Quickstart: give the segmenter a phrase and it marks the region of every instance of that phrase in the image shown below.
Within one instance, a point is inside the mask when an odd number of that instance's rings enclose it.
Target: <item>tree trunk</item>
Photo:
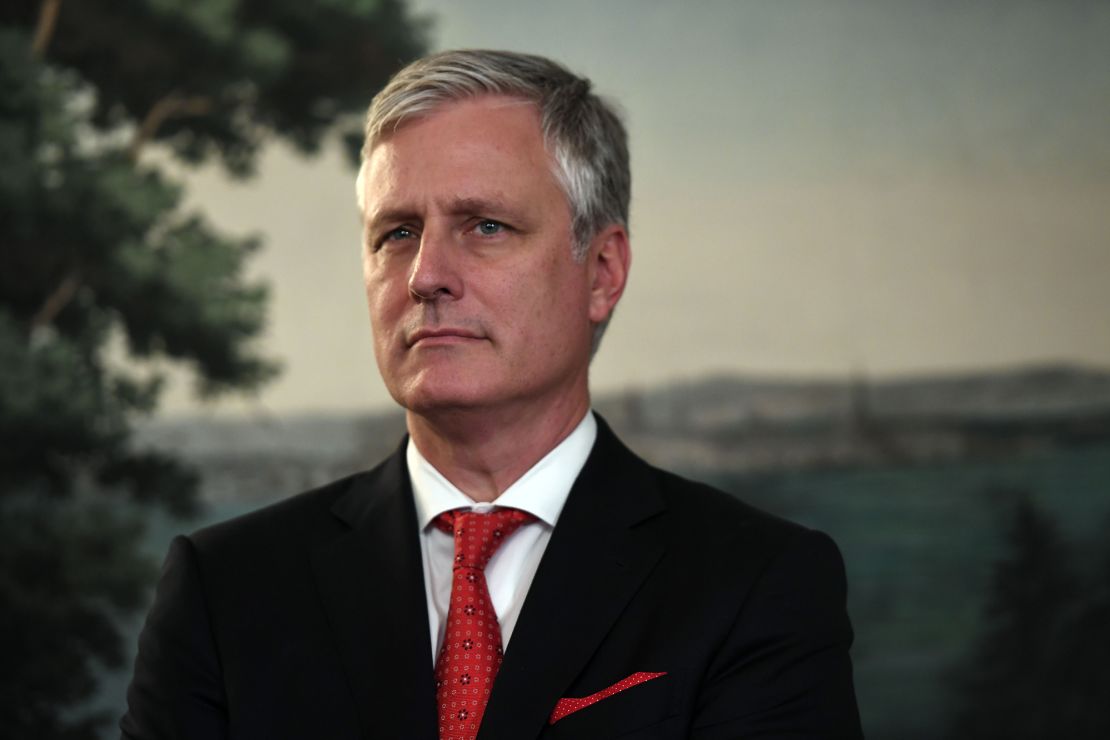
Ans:
[[[45,54],[47,48],[53,36],[60,9],[61,0],[43,0],[41,5],[32,45],[32,54],[35,59],[41,59]]]
[[[30,328],[32,333],[48,326],[73,298],[82,282],[76,269],[66,276],[49,295],[31,320]]]
[[[167,119],[179,116],[192,115],[202,115],[212,110],[212,103],[209,98],[196,96],[186,98],[176,91],[167,95],[154,104],[150,109],[133,137],[128,150],[128,155],[133,162],[137,162],[142,150],[146,143],[153,139],[159,129]]]

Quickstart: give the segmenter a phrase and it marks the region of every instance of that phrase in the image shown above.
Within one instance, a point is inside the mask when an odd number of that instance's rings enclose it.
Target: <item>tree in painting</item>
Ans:
[[[951,737],[968,739],[1069,737],[1083,740],[1110,737],[1110,717],[1105,710],[1105,699],[1110,693],[1110,678],[1106,670],[1110,655],[1110,549],[1105,541],[1089,545],[1069,544],[1062,538],[1058,524],[1026,496],[1017,502],[1006,536],[1007,553],[995,566],[980,635],[955,676],[955,708]]]
[[[198,509],[196,475],[166,454],[136,449],[130,433],[136,419],[155,410],[167,365],[186,367],[202,396],[255,391],[276,375],[277,365],[256,346],[266,315],[267,287],[245,277],[247,261],[260,244],[256,238],[225,234],[182,204],[182,187],[150,160],[151,148],[187,164],[218,163],[234,177],[248,177],[262,144],[280,138],[309,154],[337,135],[355,152],[361,109],[395,69],[423,50],[423,28],[397,0],[7,0],[0,8],[0,384],[0,647],[6,667],[0,680],[0,724],[7,738],[97,738],[107,718],[81,709],[95,691],[98,667],[120,665],[125,653],[118,620],[143,606],[155,569],[139,552],[144,518],[153,506],[184,516]]]

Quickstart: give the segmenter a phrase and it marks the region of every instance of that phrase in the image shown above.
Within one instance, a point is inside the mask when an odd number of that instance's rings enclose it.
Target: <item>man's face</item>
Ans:
[[[592,326],[612,307],[591,298],[592,261],[574,262],[571,246],[571,216],[567,200],[553,174],[535,105],[510,98],[490,96],[442,105],[429,114],[405,123],[378,144],[367,159],[364,174],[364,276],[374,335],[376,360],[389,391],[403,407],[420,414],[446,410],[514,408],[534,414],[567,402],[585,401]]]

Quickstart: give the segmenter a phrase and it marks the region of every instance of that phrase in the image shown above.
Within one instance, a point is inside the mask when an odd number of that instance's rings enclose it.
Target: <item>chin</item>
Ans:
[[[467,410],[489,406],[493,400],[487,389],[477,388],[470,383],[462,382],[457,377],[447,381],[430,383],[430,379],[408,384],[392,393],[395,400],[408,411],[421,415]]]

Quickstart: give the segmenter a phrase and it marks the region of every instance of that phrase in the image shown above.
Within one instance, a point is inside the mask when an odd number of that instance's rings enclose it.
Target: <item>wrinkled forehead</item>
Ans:
[[[416,122],[459,106],[478,103],[494,108],[510,108],[531,107],[535,110],[537,123],[542,127],[541,108],[538,101],[523,96],[491,93],[481,93],[454,97],[438,96],[416,97],[382,114],[371,111],[369,118],[362,150],[362,159],[366,161],[377,146],[394,135],[402,129]]]
[[[517,96],[485,94],[430,102],[398,112],[369,132],[363,150],[356,188],[360,210],[366,213],[367,181],[372,168],[375,172],[375,178],[392,178],[401,174],[390,153],[388,144],[401,140],[408,142],[429,136],[422,144],[433,152],[438,150],[446,154],[448,147],[458,147],[468,136],[476,141],[487,141],[486,131],[479,127],[462,128],[425,125],[435,119],[447,117],[454,121],[461,110],[480,108],[489,116],[498,116],[499,112],[504,112],[505,118],[520,121],[522,112],[530,114],[542,155],[531,159],[530,165],[541,168],[559,180],[559,168],[543,130],[540,108],[535,101]]]

